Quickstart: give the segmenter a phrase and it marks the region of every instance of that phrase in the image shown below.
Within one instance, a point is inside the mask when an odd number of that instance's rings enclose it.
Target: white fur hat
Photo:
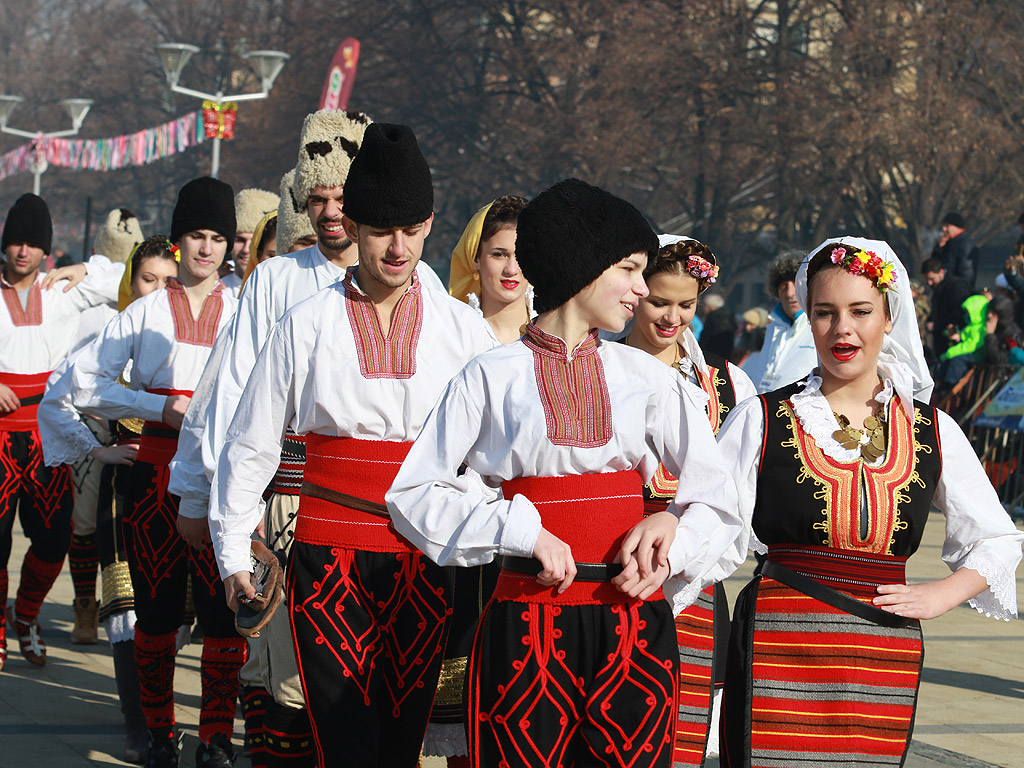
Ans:
[[[138,218],[129,210],[120,207],[109,212],[103,226],[97,233],[94,239],[93,248],[94,253],[104,255],[114,263],[127,263],[133,248],[145,239]]]
[[[278,208],[280,198],[272,192],[256,188],[246,188],[236,194],[235,198],[236,232],[254,232],[260,221],[265,214]]]
[[[293,188],[296,169],[293,169],[284,174],[281,180],[281,191],[278,209],[276,242],[277,252],[282,253],[288,252],[296,242],[302,238],[315,233],[304,206],[299,206]]]
[[[315,186],[343,186],[347,177],[351,163],[360,148],[366,128],[372,121],[367,115],[359,112],[347,112],[325,109],[307,115],[302,128],[298,161],[295,171],[294,193],[295,201],[304,210],[310,193]]]

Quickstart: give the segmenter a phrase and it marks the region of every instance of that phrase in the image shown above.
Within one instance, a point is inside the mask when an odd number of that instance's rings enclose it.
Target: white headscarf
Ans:
[[[707,364],[692,327],[688,326],[681,335],[679,342],[694,366],[704,374],[708,371]],[[658,234],[659,249],[684,241],[690,241],[697,242],[694,238],[672,234]]]
[[[893,262],[896,277],[895,284],[885,292],[893,329],[884,338],[878,361],[878,367],[883,376],[891,381],[897,394],[910,413],[910,404],[915,398],[927,402],[931,397],[933,382],[926,363],[910,286],[910,275],[896,254],[886,242],[855,237],[829,238],[812,251],[802,262],[795,281],[797,297],[802,309],[810,316],[807,300],[807,271],[810,261],[826,248],[840,243],[876,253],[883,262]]]

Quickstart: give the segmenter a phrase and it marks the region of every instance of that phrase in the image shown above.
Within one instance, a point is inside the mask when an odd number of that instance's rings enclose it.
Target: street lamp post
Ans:
[[[182,72],[192,55],[200,51],[198,46],[182,43],[163,43],[156,46],[168,83],[172,91],[217,104],[218,109],[224,104],[230,102],[253,101],[266,99],[274,82],[290,56],[280,51],[268,50],[253,51],[243,56],[250,64],[261,81],[261,91],[257,93],[226,95],[220,89],[215,93],[209,93],[181,86],[178,82]],[[211,157],[211,176],[218,177],[220,161],[220,136],[214,136]]]
[[[10,95],[0,95],[0,132],[38,141],[53,138],[73,136],[78,134],[82,124],[93,103],[92,99],[65,99],[59,102],[64,107],[72,121],[73,127],[65,130],[52,132],[32,132],[11,128],[7,124],[10,115],[16,106],[23,101],[22,97]],[[38,142],[30,165],[34,177],[33,186],[33,193],[39,196],[41,188],[41,177],[48,167],[44,146]]]

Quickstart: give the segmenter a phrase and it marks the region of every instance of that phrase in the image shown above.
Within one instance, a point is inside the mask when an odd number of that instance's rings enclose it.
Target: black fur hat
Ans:
[[[190,232],[205,229],[211,230],[225,237],[230,247],[236,236],[236,224],[233,189],[229,184],[208,176],[194,179],[188,182],[180,189],[172,217],[170,241],[177,244],[182,236]]]
[[[433,186],[429,167],[421,152],[413,131],[407,126],[397,124],[373,123],[367,127],[358,153],[352,162],[344,187],[343,213],[356,223],[381,228],[410,226],[427,220],[433,212]]]
[[[8,245],[25,243],[42,249],[45,254],[50,254],[52,246],[52,222],[48,206],[42,198],[31,193],[27,193],[18,198],[7,214],[0,243],[0,251],[5,251]]]
[[[578,179],[570,178],[556,184],[533,199],[520,213],[517,227],[516,256],[524,275],[535,289],[534,309],[541,314],[563,304],[601,275],[604,270],[634,253],[645,252],[652,259],[658,250],[658,239],[640,212],[628,202]]]

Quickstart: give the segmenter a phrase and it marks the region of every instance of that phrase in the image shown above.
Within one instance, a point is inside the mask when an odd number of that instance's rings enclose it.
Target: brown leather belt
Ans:
[[[391,519],[386,505],[350,495],[314,484],[308,481],[304,481],[300,489],[301,494],[333,503],[351,509],[376,515],[383,518]]]

